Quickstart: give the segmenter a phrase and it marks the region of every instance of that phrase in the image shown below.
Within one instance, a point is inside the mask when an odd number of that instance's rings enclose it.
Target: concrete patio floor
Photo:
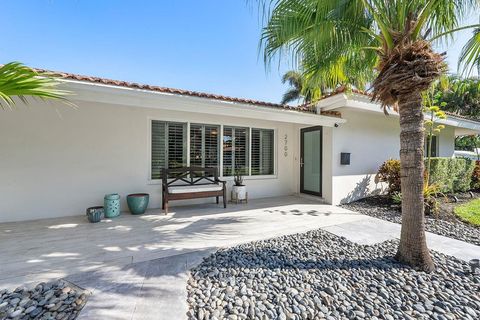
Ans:
[[[372,244],[399,237],[400,225],[377,219],[337,207],[323,204],[313,198],[291,197],[252,200],[248,205],[230,205],[226,210],[214,204],[172,208],[171,213],[165,217],[158,209],[141,216],[123,215],[118,218],[95,224],[89,224],[83,216],[16,223],[0,224],[0,288],[8,288],[62,277],[93,293],[78,319],[186,319],[186,284],[189,269],[199,263],[206,256],[220,247],[321,228],[327,231],[361,244]],[[430,248],[466,260],[479,257],[480,247],[449,238],[427,233],[427,240]]]
[[[84,216],[79,216],[0,224],[0,288],[11,288],[19,285],[54,279],[81,272],[101,269],[110,266],[123,266],[138,262],[156,259],[194,251],[210,249],[261,239],[300,232],[362,219],[365,217],[342,208],[323,204],[313,199],[292,196],[287,197],[252,200],[247,204],[229,204],[227,209],[215,204],[173,207],[166,216],[159,210],[151,210],[137,217],[124,212],[120,217],[95,224],[89,224]]]

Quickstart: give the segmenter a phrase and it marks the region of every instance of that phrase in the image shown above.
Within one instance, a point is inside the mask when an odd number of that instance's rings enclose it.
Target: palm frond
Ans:
[[[472,36],[465,45],[462,49],[459,59],[458,65],[458,69],[462,74],[466,75],[470,75],[475,67],[479,70],[480,66],[480,28],[474,29],[474,31]]]
[[[28,103],[28,97],[44,99],[53,99],[60,100],[68,104],[72,104],[65,99],[70,92],[58,89],[58,81],[46,74],[39,75],[36,71],[18,62],[11,62],[0,67],[0,106],[2,109],[15,107],[16,103],[15,98],[17,98],[24,103]]]
[[[297,101],[302,97],[300,91],[297,89],[289,89],[283,96],[281,102],[281,104],[286,104],[295,101]]]

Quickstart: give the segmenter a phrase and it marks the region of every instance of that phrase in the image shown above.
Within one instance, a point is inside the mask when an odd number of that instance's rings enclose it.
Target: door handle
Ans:
[[[301,158],[300,161],[300,167],[303,167],[304,165],[303,158]]]

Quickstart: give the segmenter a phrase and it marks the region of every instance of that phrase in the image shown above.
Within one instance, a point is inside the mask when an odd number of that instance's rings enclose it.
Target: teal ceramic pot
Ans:
[[[149,194],[143,193],[138,193],[136,194],[131,194],[127,196],[127,202],[130,212],[135,215],[146,213],[145,212],[148,206],[149,200]]]
[[[86,209],[86,213],[88,221],[92,223],[96,223],[101,221],[102,216],[104,213],[104,208],[101,206],[94,206],[96,207],[91,207]]]
[[[104,214],[106,218],[112,218],[116,217],[120,215],[120,195],[115,193],[116,194],[109,194],[105,195],[104,200]]]

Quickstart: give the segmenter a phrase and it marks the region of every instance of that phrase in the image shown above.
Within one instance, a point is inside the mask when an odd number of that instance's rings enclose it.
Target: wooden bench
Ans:
[[[222,196],[224,208],[226,208],[226,182],[219,180],[217,168],[213,167],[209,168],[195,167],[181,167],[183,168],[167,169],[162,169],[162,208],[167,215],[168,211],[168,204],[170,200],[180,200],[212,197],[216,197],[216,203],[219,204],[219,197]]]

